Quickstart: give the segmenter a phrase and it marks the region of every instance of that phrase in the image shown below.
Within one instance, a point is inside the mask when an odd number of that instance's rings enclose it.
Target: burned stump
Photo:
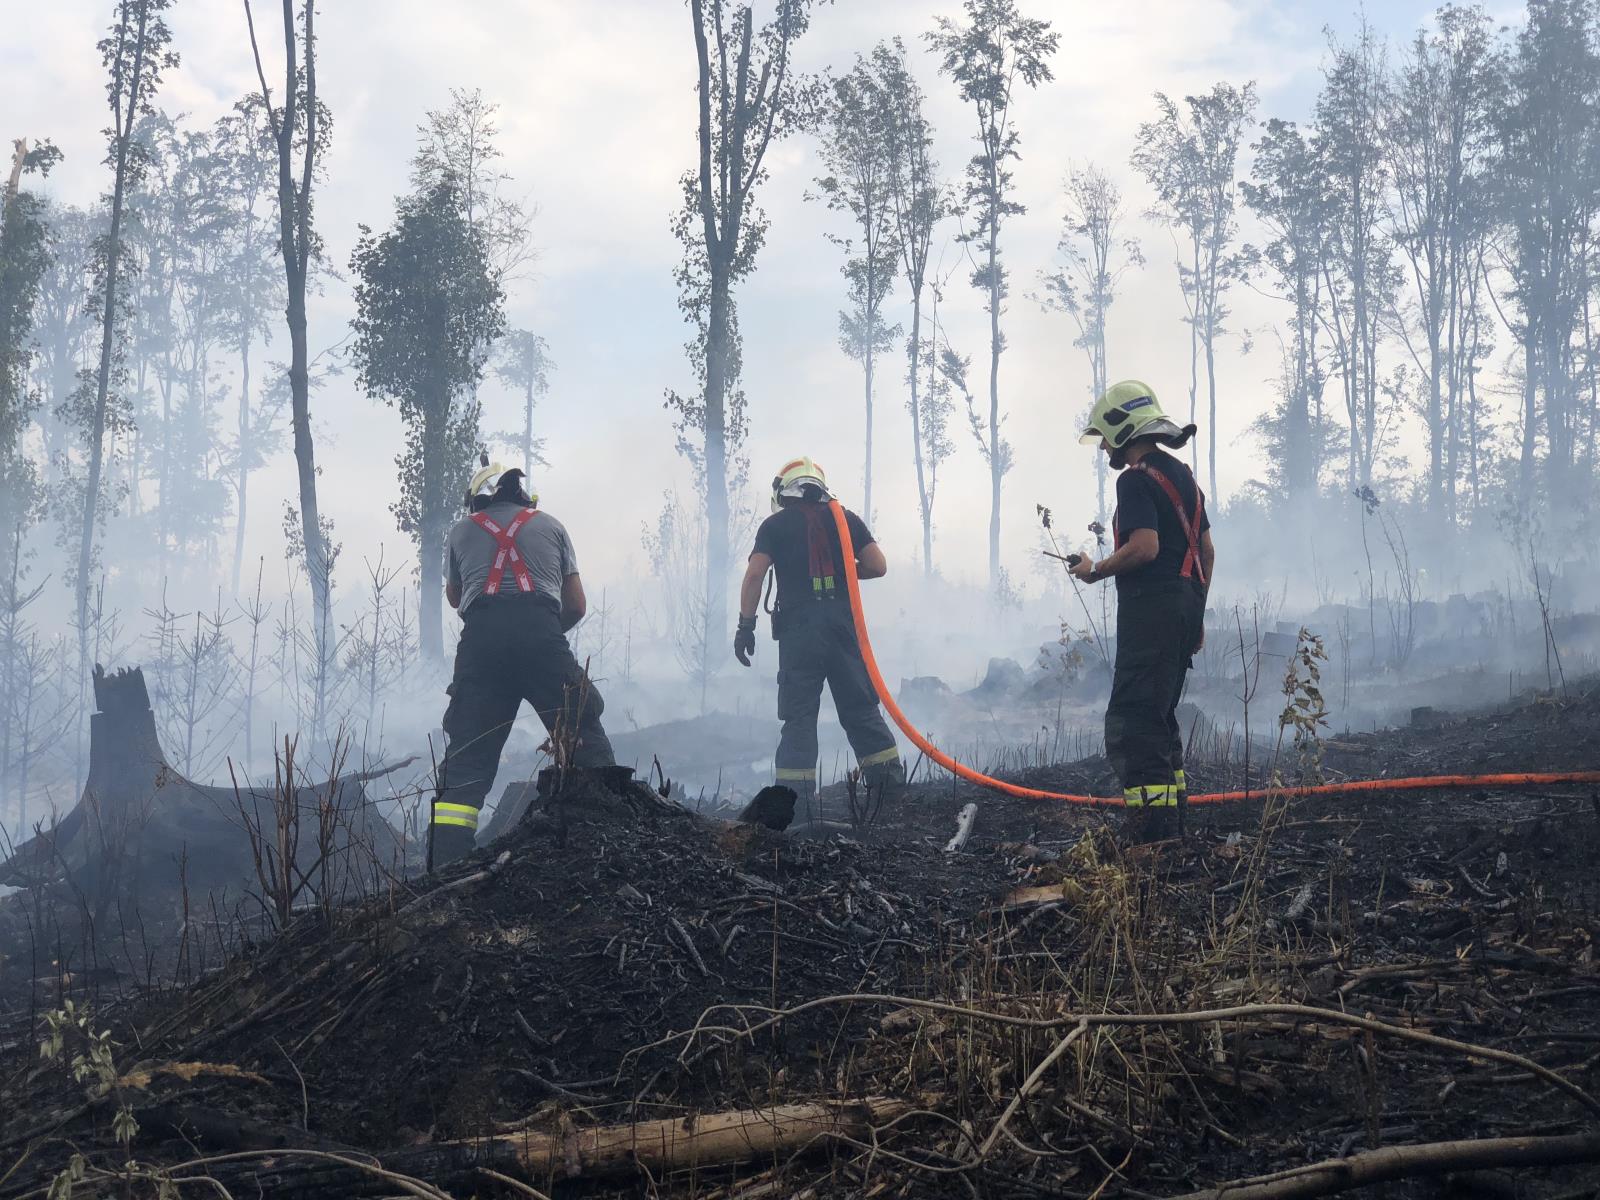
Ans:
[[[298,770],[266,787],[202,785],[186,778],[168,764],[160,744],[143,674],[137,667],[108,674],[96,666],[93,681],[96,710],[90,717],[90,767],[79,802],[55,823],[41,826],[0,865],[0,884],[26,889],[64,888],[92,914],[102,934],[110,934],[105,917],[121,911],[130,921],[142,905],[144,919],[177,910],[186,891],[197,900],[209,893],[239,893],[263,888],[262,867],[284,881],[308,881],[334,871],[362,874],[361,864],[389,867],[403,859],[404,837],[373,809],[362,784],[373,774],[343,774],[320,782]]]

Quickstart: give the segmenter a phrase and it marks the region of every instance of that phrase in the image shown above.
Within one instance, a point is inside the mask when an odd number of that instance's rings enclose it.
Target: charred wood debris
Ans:
[[[309,891],[278,913],[252,920],[237,895],[262,891],[237,789],[174,782],[150,733],[138,753],[97,744],[94,806],[10,855],[0,907],[0,1196],[691,1196],[708,1198],[1310,1196],[1381,1185],[1394,1195],[1595,1196],[1600,1183],[1600,798],[1578,789],[1255,802],[1190,810],[1183,841],[1130,845],[1113,811],[1009,800],[936,780],[876,808],[827,792],[813,813],[769,796],[745,822],[697,816],[626,773],[548,776],[508,833],[438,875],[355,867],[337,898]],[[1600,687],[1496,711],[1323,741],[1325,778],[1592,767]],[[234,902],[158,881],[185,826],[221,838],[199,815],[204,794],[232,832]],[[110,809],[143,813],[140,870],[109,879],[84,831]],[[1096,759],[1020,774],[1031,787],[1106,792],[1107,765]],[[1195,789],[1240,786],[1239,763],[1194,763]],[[113,696],[102,696],[95,736],[109,736]],[[204,855],[219,886],[220,839]]]

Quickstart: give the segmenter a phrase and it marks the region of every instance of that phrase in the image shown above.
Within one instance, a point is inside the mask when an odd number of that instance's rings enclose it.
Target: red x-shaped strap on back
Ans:
[[[1140,470],[1150,477],[1166,495],[1173,506],[1188,543],[1180,574],[1182,578],[1197,578],[1203,586],[1206,582],[1200,559],[1200,527],[1204,505],[1204,496],[1196,485],[1196,511],[1192,522],[1176,486],[1158,470],[1141,462],[1131,465],[1133,469]]]
[[[531,594],[535,589],[532,573],[518,551],[515,542],[516,535],[532,518],[537,510],[524,508],[503,528],[485,513],[473,513],[470,519],[496,540],[496,552],[484,589],[485,595],[496,595],[500,591],[505,570],[509,563],[518,591]]]

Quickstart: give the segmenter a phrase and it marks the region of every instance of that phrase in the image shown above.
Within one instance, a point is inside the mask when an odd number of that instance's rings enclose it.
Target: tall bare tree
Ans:
[[[767,176],[767,153],[773,144],[801,125],[817,95],[814,84],[796,73],[792,61],[793,46],[810,25],[811,0],[779,0],[771,21],[757,28],[750,5],[717,0],[689,0],[697,66],[698,166],[682,176],[684,202],[671,224],[686,253],[675,274],[681,309],[696,333],[686,348],[698,379],[698,391],[687,395],[668,390],[665,404],[676,416],[679,450],[692,462],[704,495],[707,526],[703,655],[727,624],[730,488],[743,475],[739,452],[747,430],[746,399],[739,385],[742,357],[734,288],[752,272],[770,222],[754,198]]]
[[[901,269],[910,294],[911,322],[906,344],[908,401],[923,542],[923,567],[929,579],[933,574],[933,507],[938,463],[952,449],[945,431],[949,405],[948,391],[934,365],[937,358],[937,339],[924,332],[924,302],[935,230],[949,214],[951,198],[932,153],[933,131],[923,111],[924,96],[908,65],[905,47],[897,38],[890,47],[880,43],[873,51],[873,69],[880,80],[889,116],[888,134],[893,162],[891,200],[894,212]],[[929,390],[924,391],[923,370],[927,367]]]
[[[990,468],[991,498],[989,561],[991,587],[998,592],[1001,584],[1000,523],[1002,481],[1012,465],[1011,445],[1002,437],[999,380],[1000,358],[1005,346],[1000,322],[1008,289],[1006,271],[1001,261],[1001,229],[1006,218],[1024,213],[1026,208],[1014,199],[1012,162],[1020,160],[1020,137],[1013,120],[1012,99],[1018,82],[1031,89],[1054,78],[1047,63],[1060,42],[1047,21],[1024,17],[1013,0],[964,0],[965,24],[941,17],[926,39],[940,59],[940,72],[952,79],[977,119],[979,152],[968,161],[964,199],[975,224],[963,236],[978,251],[971,283],[985,294],[990,323],[990,349],[987,427],[979,445]]]
[[[1389,84],[1385,49],[1375,32],[1364,21],[1352,45],[1334,45],[1316,105],[1315,149],[1325,173],[1328,203],[1325,278],[1331,302],[1324,309],[1342,383],[1349,428],[1347,487],[1352,492],[1371,485],[1380,449],[1380,352],[1390,300],[1397,285],[1391,244],[1381,222],[1389,180],[1382,138]]]
[[[233,327],[237,308],[229,266],[240,236],[238,211],[231,200],[227,166],[209,130],[183,129],[171,121],[153,144],[164,160],[163,170],[151,173],[160,190],[142,197],[139,246],[151,249],[147,261],[158,267],[164,294],[155,298],[147,287],[139,300],[161,310],[160,351],[153,362],[162,400],[153,431],[159,435],[159,503],[150,510],[158,539],[159,561],[185,571],[216,560],[216,542],[223,533],[231,486],[219,476],[224,454],[219,399],[223,389],[214,362],[237,343]]]
[[[1504,101],[1497,109],[1498,170],[1509,243],[1508,267],[1519,312],[1512,329],[1521,347],[1522,402],[1517,488],[1520,503],[1532,504],[1540,482],[1538,450],[1543,443],[1547,481],[1561,489],[1572,482],[1582,417],[1575,383],[1573,343],[1584,318],[1595,269],[1592,225],[1600,200],[1600,52],[1597,48],[1597,9],[1593,0],[1529,0],[1527,25],[1519,32],[1509,67]]]
[[[1119,188],[1100,167],[1090,164],[1069,170],[1065,184],[1065,213],[1058,248],[1063,264],[1054,271],[1041,275],[1046,305],[1069,315],[1078,331],[1074,344],[1084,351],[1090,370],[1089,407],[1108,389],[1107,318],[1124,275],[1144,262],[1138,239],[1121,237],[1119,232],[1126,216]],[[1103,456],[1096,456],[1097,518],[1103,523],[1106,519],[1107,464]]]
[[[89,342],[94,330],[89,297],[93,289],[94,248],[104,229],[106,211],[98,205],[93,211],[48,202],[42,216],[48,226],[49,254],[34,311],[34,379],[45,401],[36,416],[43,444],[42,462],[64,462],[72,440],[69,416],[80,365],[89,358]],[[76,522],[63,532],[76,536]]]
[[[1293,123],[1272,118],[1255,146],[1250,181],[1241,184],[1246,201],[1269,234],[1264,246],[1247,250],[1253,268],[1265,268],[1275,280],[1277,294],[1291,306],[1287,336],[1279,326],[1282,349],[1278,377],[1279,404],[1257,424],[1272,452],[1267,456],[1266,473],[1270,489],[1295,502],[1316,496],[1328,456],[1331,425],[1323,409],[1327,349],[1318,341],[1325,321],[1328,202],[1326,174],[1315,147]]]
[[[284,275],[270,263],[275,250],[267,204],[276,191],[276,147],[262,96],[253,93],[235,104],[232,112],[217,122],[214,137],[226,169],[227,193],[235,215],[237,235],[227,267],[233,308],[232,329],[240,370],[238,408],[232,459],[232,480],[237,504],[231,588],[238,594],[249,510],[249,476],[262,465],[273,434],[272,423],[277,407],[263,400],[271,392],[253,390],[252,355],[257,342],[270,338],[268,315],[273,305],[284,301]]]
[[[184,149],[178,121],[163,111],[140,121],[134,134],[147,155],[139,187],[131,194],[124,238],[128,258],[138,269],[127,273],[123,290],[128,310],[125,343],[126,384],[110,415],[112,475],[108,477],[109,493],[126,500],[131,525],[153,549],[158,575],[164,579],[169,571],[168,521],[169,473],[173,459],[169,442],[181,373],[175,366],[179,337],[178,279],[190,232],[177,181]],[[157,502],[145,509],[143,482],[147,474],[155,475]],[[125,479],[112,483],[119,467]],[[126,433],[120,446],[117,433]],[[118,420],[119,407],[126,419]]]
[[[332,121],[318,96],[316,69],[315,0],[282,0],[282,31],[285,53],[281,107],[274,105],[257,38],[250,0],[244,2],[253,58],[277,157],[277,188],[279,243],[286,280],[286,315],[291,351],[289,370],[292,433],[297,470],[301,545],[312,590],[319,654],[330,656],[333,650],[331,603],[332,553],[317,499],[315,459],[309,412],[310,388],[306,300],[313,261],[320,256],[321,244],[313,225],[313,194],[319,156],[326,148]]]
[[[859,56],[853,70],[833,80],[823,112],[821,156],[829,174],[816,182],[828,208],[848,214],[856,228],[851,236],[828,235],[847,257],[842,272],[847,280],[850,309],[840,312],[840,345],[846,354],[861,364],[863,370],[865,426],[863,511],[872,521],[874,383],[877,357],[890,348],[901,329],[884,321],[883,305],[892,289],[901,252],[894,200],[898,163],[895,152],[894,122],[889,95],[873,61]]]
[[[1386,118],[1384,142],[1392,182],[1390,223],[1403,263],[1408,295],[1394,323],[1426,385],[1423,416],[1428,452],[1426,495],[1433,516],[1446,524],[1454,523],[1460,417],[1468,359],[1470,310],[1479,300],[1475,262],[1478,242],[1485,233],[1486,168],[1492,141],[1491,115],[1498,83],[1490,20],[1481,9],[1446,6],[1438,12],[1434,32],[1419,31],[1402,62]]]
[[[543,449],[545,439],[534,433],[534,411],[538,401],[549,392],[549,373],[557,368],[543,337],[525,329],[515,329],[507,332],[497,345],[495,373],[502,383],[515,390],[522,400],[523,420],[520,431],[496,433],[493,440],[515,447],[521,455],[524,474],[532,478],[534,465],[546,465]]]
[[[0,202],[0,580],[11,572],[14,547],[13,532],[29,525],[40,510],[37,471],[24,451],[23,438],[42,398],[31,374],[36,355],[33,337],[36,305],[52,258],[45,203],[39,195],[20,189],[23,173],[47,174],[61,155],[49,141],[30,148],[25,138],[14,142],[12,164]]]
[[[78,407],[86,439],[87,470],[83,493],[75,583],[81,666],[87,674],[89,601],[95,556],[94,536],[99,512],[113,374],[118,357],[118,317],[124,312],[119,287],[125,262],[124,227],[129,192],[138,185],[146,164],[147,150],[134,136],[140,117],[153,115],[153,97],[165,70],[177,65],[178,55],[170,49],[171,34],[164,18],[173,0],[118,0],[109,34],[98,45],[109,77],[106,92],[114,123],[108,130],[107,164],[113,173],[108,229],[97,247],[95,308],[100,327],[99,359],[92,387]]]
[[[498,105],[486,100],[480,89],[451,88],[451,106],[429,112],[419,130],[419,147],[413,159],[413,183],[419,190],[434,186],[451,177],[465,218],[483,238],[494,270],[504,279],[515,275],[532,257],[531,225],[534,216],[528,205],[511,193],[512,177],[496,164],[504,156],[498,144]]]
[[[1140,127],[1133,163],[1157,193],[1156,215],[1181,236],[1178,270],[1191,328],[1190,421],[1196,420],[1198,393],[1198,360],[1204,357],[1208,400],[1208,485],[1213,500],[1219,499],[1216,472],[1217,419],[1216,346],[1228,316],[1226,293],[1239,274],[1243,260],[1233,246],[1237,234],[1235,165],[1244,130],[1252,122],[1256,96],[1253,82],[1241,88],[1218,82],[1208,94],[1185,96],[1183,108],[1162,93],[1155,94],[1160,116]]]

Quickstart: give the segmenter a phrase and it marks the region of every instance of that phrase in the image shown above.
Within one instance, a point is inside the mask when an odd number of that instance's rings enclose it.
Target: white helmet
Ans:
[[[490,463],[486,452],[479,452],[479,467],[472,476],[465,497],[465,506],[471,508],[473,501],[479,497],[493,496],[498,492],[502,480],[511,477],[525,479],[524,471],[515,467],[508,469],[499,463]],[[537,494],[529,490],[529,498],[536,504],[538,499]]]

